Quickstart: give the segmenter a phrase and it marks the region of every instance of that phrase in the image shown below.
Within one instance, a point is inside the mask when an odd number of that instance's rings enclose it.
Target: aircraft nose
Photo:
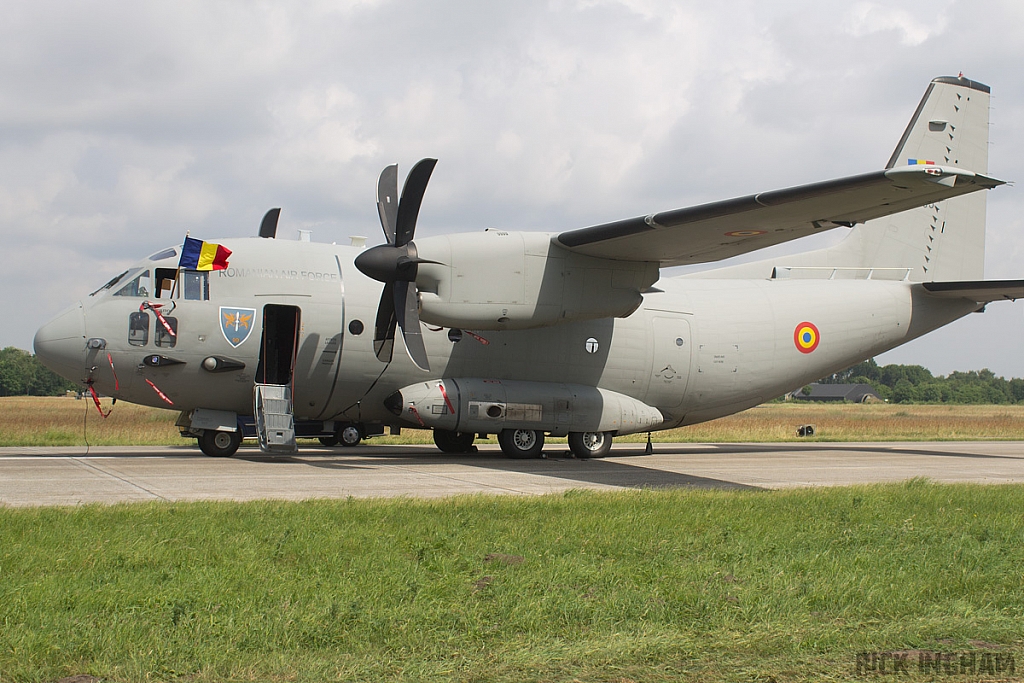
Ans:
[[[60,375],[73,381],[79,381],[84,374],[86,349],[84,316],[81,302],[62,312],[38,330],[34,338],[33,346],[35,354],[44,365]]]

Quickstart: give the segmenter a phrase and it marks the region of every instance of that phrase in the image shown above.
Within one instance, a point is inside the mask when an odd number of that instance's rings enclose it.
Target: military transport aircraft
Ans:
[[[509,457],[538,457],[546,435],[565,436],[579,458],[607,455],[614,436],[693,424],[741,411],[908,341],[997,301],[1024,297],[1024,280],[984,281],[985,196],[981,191],[1004,184],[987,175],[989,87],[959,76],[934,78],[884,170],[548,234],[495,229],[414,239],[418,212],[435,160],[423,159],[409,172],[399,199],[396,165],[384,169],[376,193],[386,243],[370,248],[275,239],[279,209],[268,213],[257,237],[170,247],[134,265],[43,326],[34,337],[35,353],[51,369],[115,399],[181,410],[178,426],[209,456],[230,456],[238,449],[244,419],[254,420],[263,450],[293,452],[296,427],[313,422],[324,443],[352,445],[387,428],[430,428],[441,451],[468,452],[478,434],[495,434]],[[661,267],[714,262],[841,226],[853,228],[837,246],[661,279]]]

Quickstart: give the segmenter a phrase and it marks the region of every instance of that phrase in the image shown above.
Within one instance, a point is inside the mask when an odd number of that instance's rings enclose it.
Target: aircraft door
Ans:
[[[655,407],[668,408],[678,407],[683,401],[688,381],[691,358],[691,340],[688,320],[684,317],[659,312],[651,321],[653,348],[650,383],[646,403]]]
[[[301,310],[296,306],[268,304],[264,306],[261,344],[259,360],[255,376],[255,383],[262,384],[290,385],[292,383],[301,322]]]

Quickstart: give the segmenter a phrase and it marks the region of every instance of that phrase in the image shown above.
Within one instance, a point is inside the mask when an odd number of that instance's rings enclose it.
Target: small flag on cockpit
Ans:
[[[226,269],[228,265],[228,258],[232,252],[221,245],[192,238],[186,236],[179,261],[178,267],[193,270],[205,271]]]

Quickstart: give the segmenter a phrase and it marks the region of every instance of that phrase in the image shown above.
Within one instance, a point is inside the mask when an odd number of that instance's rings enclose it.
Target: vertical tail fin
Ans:
[[[911,163],[932,163],[963,168],[978,173],[987,173],[988,160],[989,86],[961,77],[939,77],[932,81],[886,167],[890,168]]]
[[[985,244],[986,193],[979,192],[893,215],[857,226],[843,242],[828,251],[828,265],[910,268],[909,279],[916,281],[977,280],[983,279]],[[988,163],[989,106],[990,87],[961,77],[938,77],[932,81],[888,163],[887,168],[910,164],[932,164],[957,167],[986,174]]]
[[[983,279],[985,244],[986,192],[976,192],[856,225],[844,240],[833,247],[775,259],[723,269],[721,275],[747,277],[766,266],[894,269],[903,270],[913,282]],[[988,173],[989,86],[960,77],[937,77],[931,82],[886,167],[890,168],[911,164],[931,164],[961,168],[977,173]]]

